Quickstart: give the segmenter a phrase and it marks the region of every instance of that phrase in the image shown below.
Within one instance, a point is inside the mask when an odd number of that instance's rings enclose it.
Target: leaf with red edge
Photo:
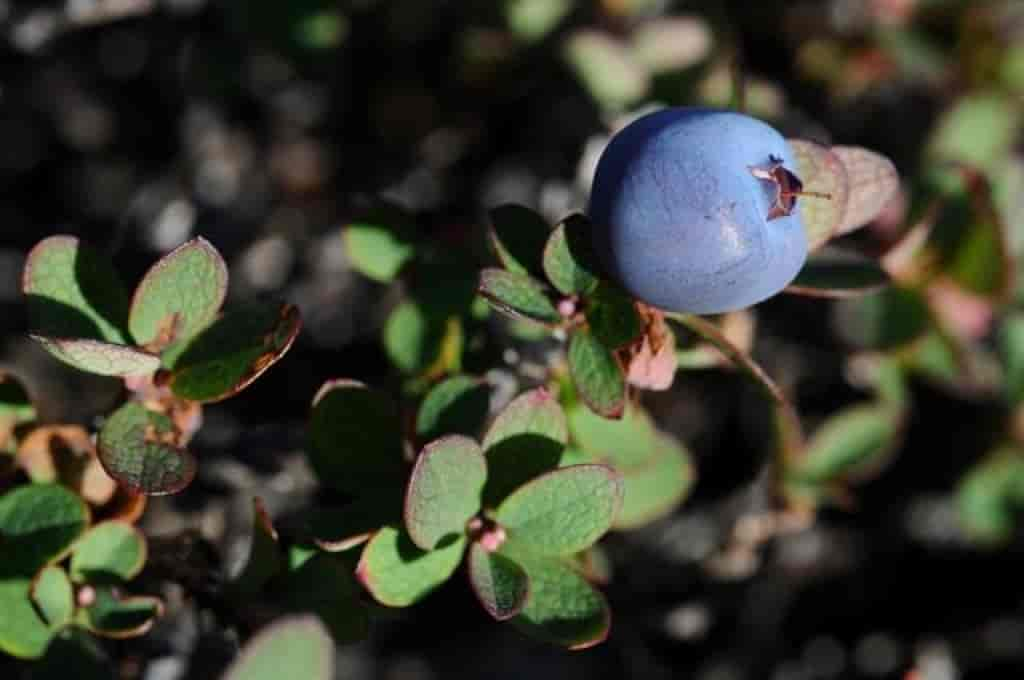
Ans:
[[[525,570],[529,579],[530,591],[522,612],[511,620],[518,629],[534,638],[574,650],[586,649],[602,642],[607,638],[611,625],[611,611],[604,596],[575,569],[562,561],[549,558],[535,558],[512,555]]]
[[[512,559],[500,553],[489,552],[478,543],[473,543],[469,550],[468,561],[468,574],[472,588],[484,609],[494,618],[499,621],[504,621],[519,614],[525,605],[529,590],[529,579],[524,569]]]
[[[418,456],[408,483],[404,507],[404,518],[406,529],[415,544],[425,550],[431,550],[465,532],[467,523],[480,509],[482,492],[487,476],[487,464],[477,442],[462,435],[448,435],[428,444]]]
[[[34,333],[49,337],[88,339],[123,345],[128,342],[128,295],[112,263],[97,251],[72,236],[60,235],[41,240],[28,254],[22,277],[22,289],[26,297],[30,329]]]
[[[840,225],[835,233],[837,236],[849,233],[873,221],[880,213],[899,188],[900,179],[895,167],[889,159],[882,155],[864,148],[848,146],[833,146],[830,150],[839,158],[845,168],[849,181],[849,197]]]
[[[587,328],[581,328],[574,332],[569,342],[568,357],[569,371],[580,398],[596,413],[607,418],[620,418],[626,403],[626,383],[623,369],[612,351],[598,340]]]
[[[169,418],[162,414],[151,412],[138,402],[129,402],[113,413],[106,421],[98,434],[97,445],[99,458],[108,474],[121,484],[134,491],[149,495],[173,494],[183,490],[192,480],[196,471],[196,462],[189,452],[175,445],[177,432]]]
[[[809,252],[814,252],[836,235],[843,222],[849,200],[849,180],[846,168],[839,157],[828,148],[820,144],[806,140],[790,139],[789,144],[797,160],[795,173],[802,183],[804,191],[827,194],[829,198],[810,196],[799,197],[797,201],[807,238]]]
[[[484,494],[485,504],[494,507],[515,489],[538,475],[557,467],[568,438],[568,427],[564,412],[555,397],[548,389],[541,387],[526,392],[516,398],[498,414],[486,433],[483,444],[487,460],[488,476]]]
[[[143,635],[151,629],[157,618],[163,615],[164,609],[163,603],[159,598],[148,596],[121,596],[114,587],[89,585],[84,587],[90,589],[91,601],[88,605],[80,606],[75,615],[75,623],[97,635],[114,639],[126,639]],[[78,600],[82,599],[81,589]]]
[[[170,386],[175,395],[184,399],[206,403],[220,401],[236,394],[256,380],[260,375],[281,359],[291,346],[300,331],[302,323],[298,308],[288,303],[255,302],[233,309],[195,336],[171,362]]]
[[[228,274],[226,264],[216,248],[201,236],[184,243],[163,257],[148,270],[133,294],[128,326],[136,343],[157,352],[177,342],[191,337],[215,318],[225,299],[228,282]]]
[[[466,544],[466,537],[462,534],[443,546],[431,551],[424,551],[416,546],[405,531],[396,527],[387,526],[380,529],[364,548],[355,575],[378,603],[392,607],[402,607],[414,604],[448,580],[461,561]]]
[[[151,374],[160,368],[160,358],[143,350],[125,345],[120,345],[93,339],[56,337],[33,334],[29,336],[41,345],[52,355],[65,363],[83,371],[108,376],[135,376]]]
[[[532,554],[542,556],[566,556],[588,548],[610,529],[622,506],[624,483],[621,474],[609,465],[584,464],[560,468],[540,476],[520,487],[503,501],[493,517],[507,532],[508,540]]]

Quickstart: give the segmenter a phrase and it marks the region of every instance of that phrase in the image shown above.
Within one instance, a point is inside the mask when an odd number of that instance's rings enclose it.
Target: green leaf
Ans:
[[[487,416],[489,404],[489,386],[481,379],[465,375],[457,375],[448,378],[437,384],[428,392],[419,408],[416,424],[416,433],[420,441],[430,441],[446,434],[459,434],[469,436],[477,436]]]
[[[137,596],[121,597],[112,586],[90,586],[94,596],[91,604],[79,607],[75,615],[76,624],[97,635],[117,639],[123,639],[140,636],[149,631],[156,619],[163,614],[163,604],[158,598],[147,596]]]
[[[378,603],[392,607],[402,607],[414,604],[448,580],[460,563],[467,541],[463,534],[443,547],[430,551],[425,551],[417,547],[403,530],[392,526],[387,526],[380,529],[365,547],[355,575]]]
[[[839,157],[827,147],[815,142],[799,139],[788,139],[788,143],[796,159],[797,167],[792,169],[803,185],[803,190],[828,195],[832,198],[802,197],[796,200],[806,234],[809,252],[814,252],[826,244],[839,231],[849,199],[849,180],[846,169]]]
[[[0,651],[18,658],[27,659],[36,659],[43,655],[54,633],[41,618],[30,600],[30,590],[31,580],[27,577],[10,577],[6,575],[6,565],[0,568],[0,612],[4,612],[0,619]]]
[[[584,464],[562,468],[545,474],[520,487],[504,500],[495,513],[495,519],[507,532],[508,540],[522,546],[533,554],[545,556],[563,556],[584,550],[598,540],[612,525],[622,505],[623,483],[621,474],[607,465]]]
[[[411,217],[397,205],[383,204],[377,206],[367,215],[347,225],[344,231],[344,240],[347,253],[353,268],[369,278],[382,283],[387,283],[394,280],[408,261],[415,256],[415,231]]]
[[[184,243],[163,257],[148,270],[133,294],[128,326],[137,344],[146,347],[152,346],[157,352],[176,342],[190,338],[215,318],[225,299],[228,282],[227,266],[219,253],[206,239],[199,237]]]
[[[607,638],[611,623],[611,612],[604,597],[575,570],[562,561],[548,558],[528,558],[520,561],[529,578],[530,590],[523,612],[511,620],[518,629],[529,635],[542,641],[576,650],[584,649],[598,644]]]
[[[30,336],[56,358],[80,370],[105,376],[129,376],[148,375],[160,368],[160,358],[146,351],[124,345],[120,345],[91,339],[51,337],[34,334]]]
[[[518,615],[524,606],[529,592],[529,581],[525,571],[519,564],[503,554],[490,552],[485,549],[478,543],[473,543],[470,548],[468,558],[468,572],[471,585],[482,606],[495,620],[504,621]]]
[[[624,474],[628,474],[634,469],[643,469],[652,464],[661,450],[659,435],[648,414],[639,405],[629,404],[619,420],[611,420],[600,416],[582,406],[575,406],[568,411],[568,422],[574,443],[595,461],[608,463]]]
[[[326,382],[315,397],[309,428],[309,457],[311,465],[323,484],[355,494],[366,494],[380,489],[397,488],[404,484],[404,467],[401,425],[397,407],[386,394],[372,390],[355,381],[341,379]]]
[[[622,508],[613,524],[615,529],[630,529],[639,527],[671,514],[683,501],[691,489],[695,480],[694,471],[689,452],[678,442],[668,435],[660,435],[655,457],[645,465],[623,471],[624,493]]]
[[[5,422],[11,426],[33,421],[36,417],[36,411],[28,392],[19,379],[7,372],[0,370],[0,430],[2,430]]]
[[[393,309],[385,323],[382,340],[389,357],[401,371],[409,374],[416,373],[436,357],[443,333],[443,328],[439,330],[437,326],[431,322],[421,304],[413,300],[405,300]]]
[[[320,508],[315,510],[309,521],[309,530],[315,544],[323,550],[330,552],[342,552],[368,541],[374,533],[386,524],[395,524],[402,521],[403,491],[397,489],[387,493],[377,492],[357,498],[346,506],[339,508]]]
[[[1000,330],[999,337],[1005,369],[1005,390],[1008,401],[1012,406],[1016,406],[1024,402],[1024,315],[1015,312],[1006,318]]]
[[[449,435],[426,445],[418,457],[412,471],[407,489],[404,508],[405,527],[414,543],[423,550],[432,550],[465,533],[467,522],[480,510],[482,492],[487,476],[487,465],[477,441],[461,435]]]
[[[599,342],[609,349],[617,349],[636,339],[643,330],[643,324],[632,298],[622,290],[607,282],[601,282],[588,299],[585,314],[592,334]]]
[[[593,411],[607,418],[620,418],[625,406],[626,386],[622,368],[613,353],[587,329],[578,329],[573,334],[570,340],[568,352],[569,369],[573,382],[580,397]]]
[[[175,395],[188,400],[207,403],[219,401],[234,395],[252,383],[288,351],[301,329],[301,317],[297,307],[287,303],[257,302],[233,309],[191,339],[171,363],[171,388]]]
[[[521,395],[512,401],[497,417],[488,430],[483,442],[488,468],[488,478],[484,493],[485,505],[493,508],[515,489],[540,474],[557,467],[568,437],[568,430],[565,415],[554,396],[545,388],[537,388]]]
[[[284,559],[278,541],[278,536],[260,498],[253,497],[253,515],[252,536],[247,560],[241,571],[231,584],[231,594],[237,598],[245,598],[254,596],[276,575],[284,568]]]
[[[78,582],[101,583],[116,583],[129,580],[135,577],[145,564],[147,553],[145,538],[137,528],[127,522],[117,521],[107,521],[98,524],[89,529],[76,543],[73,550],[70,568],[71,578]]]
[[[316,615],[324,624],[337,644],[343,644],[365,639],[369,631],[369,613],[360,598],[361,592],[353,576],[351,567],[335,555],[317,554],[275,584],[272,595],[288,613],[308,613]]]
[[[844,301],[837,306],[837,325],[841,336],[848,342],[859,348],[867,349],[886,350],[905,346],[924,336],[928,331],[931,324],[931,313],[922,294],[916,290],[898,286],[894,286],[860,299]]]
[[[886,405],[861,405],[847,408],[827,420],[814,434],[807,445],[804,454],[796,460],[787,472],[787,476],[800,484],[820,484],[835,480],[864,468],[877,465],[885,454],[893,449],[900,422],[892,408]]]
[[[284,677],[306,680],[332,680],[335,676],[335,645],[321,621],[316,616],[303,615],[282,618],[264,628],[249,641],[224,675],[222,680],[279,680]]]
[[[969,536],[980,543],[994,545],[1004,543],[1013,537],[1018,515],[1024,508],[1024,459],[1018,449],[1007,446],[996,449],[968,471],[957,486],[955,497],[959,519]]]
[[[987,170],[993,170],[1001,159],[1008,154],[1021,126],[1020,108],[1011,98],[994,92],[977,92],[956,99],[952,108],[944,114],[933,128],[929,146],[930,153],[941,160],[957,160]]]
[[[504,268],[510,272],[533,277],[542,277],[544,273],[542,262],[545,245],[552,232],[550,226],[542,216],[527,207],[515,204],[504,204],[492,209],[488,213],[491,226],[490,235],[493,246]]]
[[[494,268],[483,269],[480,276],[479,293],[493,306],[499,311],[515,318],[519,318],[545,324],[553,325],[561,323],[562,318],[548,296],[543,284],[526,275]]]
[[[150,411],[140,403],[132,401],[127,403],[110,415],[99,432],[97,442],[98,457],[106,472],[120,484],[134,492],[149,495],[177,494],[191,482],[196,472],[196,461],[188,451],[173,444],[179,434],[168,416]]]
[[[921,213],[934,224],[921,259],[946,275],[968,292],[999,302],[1009,297],[1012,291],[1015,265],[1010,248],[1007,227],[993,200],[991,185],[987,177],[972,168],[939,166],[924,174],[915,205],[915,213]]]
[[[38,243],[29,253],[23,273],[22,288],[27,298],[29,325],[33,333],[56,338],[83,338],[125,345],[128,341],[127,332],[129,303],[127,294],[112,263],[93,249],[72,236],[53,236]]]
[[[809,260],[794,281],[787,287],[786,291],[814,297],[835,298],[854,297],[877,292],[891,283],[890,277],[877,263],[864,259],[837,259],[821,261]]]
[[[588,218],[580,214],[575,214],[566,218],[551,234],[545,246],[543,265],[547,278],[556,289],[566,296],[578,295],[587,296],[598,286],[600,269],[591,239],[592,225]]]
[[[30,593],[32,600],[45,620],[53,631],[59,629],[70,623],[74,612],[73,589],[67,573],[61,566],[49,566],[42,569],[33,580]]]
[[[0,496],[0,540],[5,556],[0,565],[0,575],[31,577],[44,565],[58,561],[70,550],[72,545],[85,530],[89,522],[89,511],[84,502],[76,495],[64,487],[56,484],[28,484],[16,488]]]
[[[634,58],[627,44],[605,31],[587,28],[575,31],[564,43],[564,57],[592,98],[605,109],[611,111],[621,111],[644,96],[650,88],[650,77],[648,71]]]

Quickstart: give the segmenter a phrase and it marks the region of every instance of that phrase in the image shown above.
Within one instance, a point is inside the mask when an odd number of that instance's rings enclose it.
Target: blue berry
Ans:
[[[791,200],[780,210],[780,185],[764,177],[775,167],[795,171],[795,159],[786,141],[776,130],[761,121],[735,112],[701,108],[669,108],[642,116],[615,135],[599,160],[591,192],[589,215],[594,224],[595,247],[610,275],[635,298],[664,310],[703,314],[720,313],[753,305],[779,292],[794,279],[806,260],[807,244],[798,209],[794,209]]]

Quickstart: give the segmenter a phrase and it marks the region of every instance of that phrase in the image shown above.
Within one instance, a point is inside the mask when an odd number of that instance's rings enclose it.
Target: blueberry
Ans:
[[[634,297],[660,309],[710,315],[750,306],[777,293],[793,280],[807,257],[807,244],[798,209],[779,210],[779,185],[753,170],[795,170],[795,159],[785,139],[768,124],[736,112],[701,108],[669,108],[643,116],[615,134],[598,162],[588,210],[594,225],[595,246],[609,274]]]

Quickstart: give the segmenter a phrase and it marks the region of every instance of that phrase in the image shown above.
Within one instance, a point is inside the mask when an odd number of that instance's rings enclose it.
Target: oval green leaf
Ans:
[[[0,612],[4,612],[0,619],[0,651],[21,659],[35,659],[44,655],[54,633],[37,612],[30,598],[31,580],[27,577],[8,577],[0,572]]]
[[[309,428],[309,460],[321,483],[353,494],[362,495],[381,489],[398,488],[404,485],[403,447],[397,405],[386,395],[355,381],[340,379],[325,383],[315,397]]]
[[[403,490],[392,490],[388,492],[377,492],[358,497],[349,504],[339,508],[320,508],[315,510],[308,523],[308,530],[314,543],[320,548],[328,552],[344,552],[369,540],[375,532],[385,525],[402,522]]]
[[[524,569],[512,559],[500,553],[489,552],[478,543],[472,543],[468,556],[468,573],[471,586],[484,609],[496,620],[503,621],[518,615],[524,606],[529,592],[529,580]]]
[[[56,358],[80,370],[106,376],[131,376],[148,375],[160,368],[160,358],[153,354],[133,347],[96,340],[80,338],[53,337],[34,334],[30,336]]]
[[[196,472],[196,463],[190,452],[173,444],[179,434],[170,419],[164,415],[150,411],[138,402],[128,402],[108,417],[98,435],[97,442],[98,457],[106,472],[120,484],[134,492],[149,495],[177,494],[191,482]]]
[[[200,236],[184,243],[163,257],[148,270],[134,292],[130,308],[129,325],[132,336],[138,345],[152,348],[158,352],[175,343],[190,338],[212,321],[220,310],[227,292],[228,274],[225,262],[214,246]]]
[[[145,564],[147,553],[145,537],[137,528],[127,522],[117,521],[106,521],[93,526],[78,540],[73,549],[70,568],[71,578],[77,582],[102,583],[116,583],[130,580],[136,576]]]
[[[27,298],[29,324],[32,331],[40,335],[64,338],[83,338],[125,345],[128,341],[127,335],[129,302],[127,293],[112,263],[98,252],[74,237],[61,235],[47,238],[37,244],[28,255],[22,277],[22,289]]]
[[[610,350],[618,349],[638,338],[643,330],[643,323],[637,311],[635,302],[629,295],[611,283],[601,281],[587,301],[585,315],[593,336]]]
[[[694,470],[689,453],[681,444],[668,435],[663,434],[658,437],[657,456],[645,465],[623,472],[624,494],[622,508],[614,523],[615,529],[632,529],[645,525],[670,514],[682,503],[691,489],[695,480]]]
[[[345,228],[343,234],[346,251],[353,268],[374,281],[385,283],[392,282],[415,254],[415,233],[412,218],[397,205],[383,204],[377,206],[366,215],[348,224]]]
[[[428,444],[419,455],[413,468],[406,493],[404,508],[404,523],[410,537],[417,546],[425,550],[431,550],[465,533],[467,523],[480,509],[482,492],[487,476],[487,465],[480,447],[473,439],[460,435],[449,435]]]
[[[323,624],[317,617],[309,615],[284,617],[265,627],[247,643],[239,656],[228,669],[222,680],[279,680],[286,677],[307,680],[332,680],[335,676],[335,645]]]
[[[577,295],[584,296],[589,295],[598,286],[600,270],[589,233],[593,228],[588,218],[581,214],[575,214],[566,218],[550,235],[544,249],[543,267],[548,280],[558,291],[567,296]]]
[[[171,388],[175,395],[187,400],[208,403],[219,401],[235,395],[253,382],[280,359],[289,349],[300,331],[302,323],[298,308],[288,303],[256,302],[247,304],[231,310],[191,339],[171,363]]]
[[[609,464],[624,474],[629,474],[632,470],[645,468],[653,462],[660,452],[658,433],[651,418],[639,405],[631,404],[626,407],[621,419],[615,420],[606,419],[579,404],[568,411],[568,421],[574,442],[592,460]]]
[[[45,621],[49,624],[50,628],[55,630],[65,626],[71,621],[74,612],[73,589],[66,571],[62,567],[56,566],[48,566],[41,570],[32,581],[30,594],[33,601]]]
[[[562,561],[549,558],[528,559],[520,561],[529,579],[530,591],[522,612],[511,620],[516,627],[530,636],[545,642],[577,650],[591,647],[605,640],[609,634],[611,623],[611,611],[603,595],[598,591],[577,571]]]
[[[527,275],[488,267],[481,272],[478,293],[499,311],[513,317],[548,325],[555,325],[561,323],[563,319],[549,298],[544,285]]]
[[[621,475],[608,465],[584,464],[561,468],[538,477],[519,488],[504,500],[495,513],[495,519],[506,530],[509,540],[523,547],[533,554],[547,556],[564,556],[586,549],[599,539],[613,524],[622,504],[624,485]]]
[[[620,418],[625,407],[626,395],[626,385],[623,370],[614,354],[586,328],[575,330],[570,340],[568,352],[569,371],[578,394],[587,406],[596,413],[607,418]]]
[[[365,546],[355,575],[377,602],[388,607],[402,607],[414,604],[448,580],[461,561],[466,542],[465,535],[459,536],[444,546],[432,551],[425,551],[416,546],[406,532],[394,526],[387,526],[380,529]]]
[[[0,497],[0,540],[5,556],[0,565],[0,575],[31,577],[44,565],[55,562],[64,557],[87,527],[90,519],[88,509],[82,499],[64,487],[56,484],[29,484],[15,488]]]
[[[459,434],[469,436],[477,436],[481,429],[487,416],[489,405],[489,386],[481,379],[465,375],[457,375],[448,378],[437,384],[428,392],[420,406],[417,416],[416,433],[420,441],[430,441],[446,434]]]
[[[877,466],[896,443],[896,437],[899,432],[900,418],[889,405],[873,404],[850,407],[828,419],[811,437],[802,456],[798,457],[787,471],[787,477],[801,484],[821,484],[836,480],[864,469]]]
[[[542,387],[523,393],[502,410],[488,429],[483,442],[488,468],[488,478],[484,494],[485,505],[493,508],[514,490],[531,479],[558,466],[568,437],[568,428],[564,412],[550,391]]]

